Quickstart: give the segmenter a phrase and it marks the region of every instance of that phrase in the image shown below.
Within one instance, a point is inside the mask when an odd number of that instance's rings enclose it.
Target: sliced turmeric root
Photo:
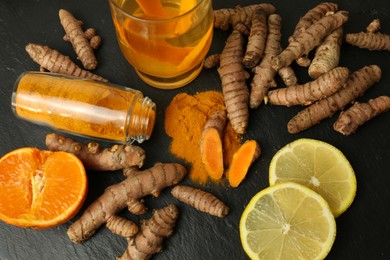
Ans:
[[[215,180],[219,180],[222,176],[224,171],[223,146],[222,138],[227,119],[226,112],[225,110],[218,110],[212,114],[206,123],[203,130],[202,135],[200,146],[201,158],[207,173],[211,179]]]
[[[144,13],[144,14],[150,18],[154,17],[155,18],[165,18],[167,15],[162,5],[160,0],[136,0],[136,1]]]
[[[258,144],[255,140],[248,140],[241,146],[233,156],[232,162],[229,169],[227,174],[227,178],[231,187],[238,187],[245,177],[250,167],[256,159],[260,156],[261,152],[260,146]]]

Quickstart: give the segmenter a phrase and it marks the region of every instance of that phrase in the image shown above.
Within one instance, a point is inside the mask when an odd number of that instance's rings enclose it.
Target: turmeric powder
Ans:
[[[181,93],[175,96],[165,111],[165,131],[172,139],[170,146],[170,151],[176,156],[183,159],[192,166],[189,172],[190,179],[200,184],[205,184],[209,179],[208,174],[202,162],[200,152],[200,145],[201,135],[205,124],[210,115],[216,111],[225,109],[223,97],[220,92],[213,91],[199,92],[195,95],[190,95],[186,93]],[[234,132],[230,123],[228,122],[223,135],[224,164],[229,165],[233,154],[238,148],[240,144],[240,136]]]
[[[22,75],[18,81],[18,86],[13,96],[13,108],[16,114],[22,118],[76,134],[121,142],[128,142],[134,140],[141,142],[149,138],[153,129],[155,118],[155,104],[148,98],[143,98],[141,92],[135,90],[123,89],[95,81],[66,77],[62,75],[49,73],[30,72]]]

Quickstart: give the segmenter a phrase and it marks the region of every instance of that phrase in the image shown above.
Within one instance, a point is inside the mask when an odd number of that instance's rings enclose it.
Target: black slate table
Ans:
[[[164,251],[153,259],[248,259],[240,244],[238,225],[240,217],[249,199],[260,190],[268,186],[268,167],[272,157],[278,149],[290,142],[302,137],[319,139],[334,145],[340,149],[350,161],[356,172],[358,189],[356,197],[350,208],[337,219],[337,235],[333,248],[326,259],[390,259],[390,151],[390,113],[384,114],[361,127],[356,134],[345,137],[331,129],[336,116],[325,120],[319,125],[296,135],[288,134],[286,126],[288,120],[299,111],[300,107],[289,108],[263,105],[258,109],[251,111],[249,128],[243,139],[255,139],[260,142],[263,153],[250,170],[245,181],[236,190],[222,185],[209,184],[201,188],[211,191],[230,206],[231,212],[226,218],[220,219],[201,213],[174,200],[166,190],[159,199],[147,198],[146,203],[150,209],[160,207],[171,201],[180,207],[180,217],[173,236],[164,242]],[[68,42],[62,41],[63,31],[58,19],[58,9],[64,8],[70,11],[87,25],[95,27],[104,40],[96,55],[100,63],[95,72],[115,83],[139,89],[157,103],[158,109],[157,120],[152,138],[140,145],[147,151],[146,168],[157,162],[181,162],[169,152],[170,140],[163,128],[164,110],[175,95],[181,92],[195,93],[206,90],[220,90],[220,81],[216,70],[203,71],[198,78],[186,87],[170,91],[155,89],[142,82],[122,56],[116,41],[107,0],[62,1],[54,0],[17,1],[0,0],[0,156],[18,147],[31,146],[44,148],[45,135],[53,130],[18,119],[12,113],[10,102],[14,83],[19,74],[29,70],[38,70],[38,65],[31,61],[24,49],[27,43],[45,44],[76,59]],[[126,240],[102,228],[90,239],[81,245],[72,243],[66,235],[67,228],[93,200],[101,194],[107,186],[118,182],[123,178],[120,172],[105,173],[88,172],[90,187],[85,205],[75,219],[57,227],[40,231],[24,229],[0,223],[0,259],[30,259],[112,259],[122,254],[127,246]],[[390,52],[372,52],[343,44],[340,64],[353,71],[370,64],[378,64],[384,72],[381,81],[370,89],[358,100],[363,101],[382,95],[390,95]],[[365,29],[368,23],[378,17],[382,23],[382,32],[390,33],[390,2],[383,0],[347,0],[338,1],[340,8],[349,12],[350,18],[345,27],[345,32],[357,32]],[[283,46],[286,46],[287,40],[300,16],[321,1],[292,1],[270,0],[282,17]],[[229,33],[216,30],[210,53],[220,52]],[[239,1],[214,0],[214,9],[256,3],[251,0]],[[294,66],[301,83],[308,81],[307,70]],[[123,210],[122,215],[136,221],[140,220]]]

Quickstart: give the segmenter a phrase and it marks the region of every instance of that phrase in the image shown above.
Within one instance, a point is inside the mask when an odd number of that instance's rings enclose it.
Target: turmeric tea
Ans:
[[[12,106],[16,115],[22,118],[55,128],[63,131],[67,131],[79,135],[86,136],[121,142],[129,142],[133,140],[140,142],[149,138],[152,132],[155,119],[155,105],[149,98],[145,97],[138,91],[119,87],[94,81],[77,78],[73,78],[58,74],[40,73],[29,72],[21,75],[17,82],[17,86],[13,94]]]

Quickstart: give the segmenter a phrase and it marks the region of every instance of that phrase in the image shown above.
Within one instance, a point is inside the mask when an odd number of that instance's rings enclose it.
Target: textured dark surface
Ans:
[[[221,219],[201,213],[174,200],[167,190],[158,199],[146,198],[149,208],[161,207],[172,201],[180,207],[180,217],[173,236],[165,242],[163,251],[153,259],[248,259],[240,244],[238,226],[240,217],[244,208],[254,194],[268,186],[268,168],[270,160],[276,151],[289,142],[302,137],[313,138],[328,142],[339,148],[350,161],[356,172],[358,189],[355,200],[350,208],[337,219],[337,235],[333,248],[326,259],[390,259],[390,173],[389,154],[390,113],[382,115],[363,126],[353,136],[345,137],[331,129],[335,116],[308,130],[296,135],[288,134],[286,126],[288,120],[299,111],[300,107],[288,108],[262,105],[259,109],[251,111],[249,128],[243,139],[255,139],[260,142],[263,153],[250,170],[246,180],[237,189],[209,184],[204,189],[211,191],[230,206],[231,212],[227,217]],[[104,42],[97,52],[99,67],[94,71],[116,83],[139,89],[157,103],[158,109],[157,123],[152,138],[141,145],[147,152],[146,168],[158,161],[179,162],[169,151],[170,140],[163,128],[164,110],[175,95],[184,91],[190,93],[211,89],[220,90],[220,81],[215,70],[203,71],[197,79],[184,88],[169,91],[155,89],[143,83],[121,55],[116,40],[107,0],[62,1],[54,0],[18,1],[0,0],[0,105],[0,156],[18,147],[33,146],[44,148],[45,135],[53,130],[17,119],[12,113],[10,102],[14,82],[20,73],[29,70],[38,70],[38,65],[30,60],[24,48],[29,43],[46,44],[76,60],[69,43],[62,41],[63,31],[58,19],[58,9],[63,8],[67,9],[88,26],[96,27]],[[65,234],[70,222],[51,229],[39,231],[18,228],[0,222],[0,259],[112,259],[122,254],[127,245],[125,240],[102,228],[90,239],[81,245],[73,244]],[[383,70],[383,79],[358,100],[363,101],[381,95],[390,95],[390,52],[371,52],[343,44],[341,64],[353,71],[369,64],[378,64]],[[383,0],[349,0],[339,2],[340,9],[349,11],[350,19],[344,28],[347,33],[364,30],[369,22],[375,18],[380,18],[382,22],[382,32],[390,33],[390,2]],[[272,0],[283,20],[283,46],[286,46],[287,38],[292,32],[297,21],[307,10],[320,2],[306,0],[292,1]],[[90,188],[85,207],[99,196],[108,185],[118,182],[123,178],[120,172],[108,173],[89,172]],[[211,53],[220,52],[228,33],[215,30]],[[228,1],[214,0],[214,8],[231,7],[237,4],[246,5],[256,1]],[[309,79],[306,70],[297,68],[298,80],[303,83]],[[122,215],[134,220],[140,219],[124,211]]]

